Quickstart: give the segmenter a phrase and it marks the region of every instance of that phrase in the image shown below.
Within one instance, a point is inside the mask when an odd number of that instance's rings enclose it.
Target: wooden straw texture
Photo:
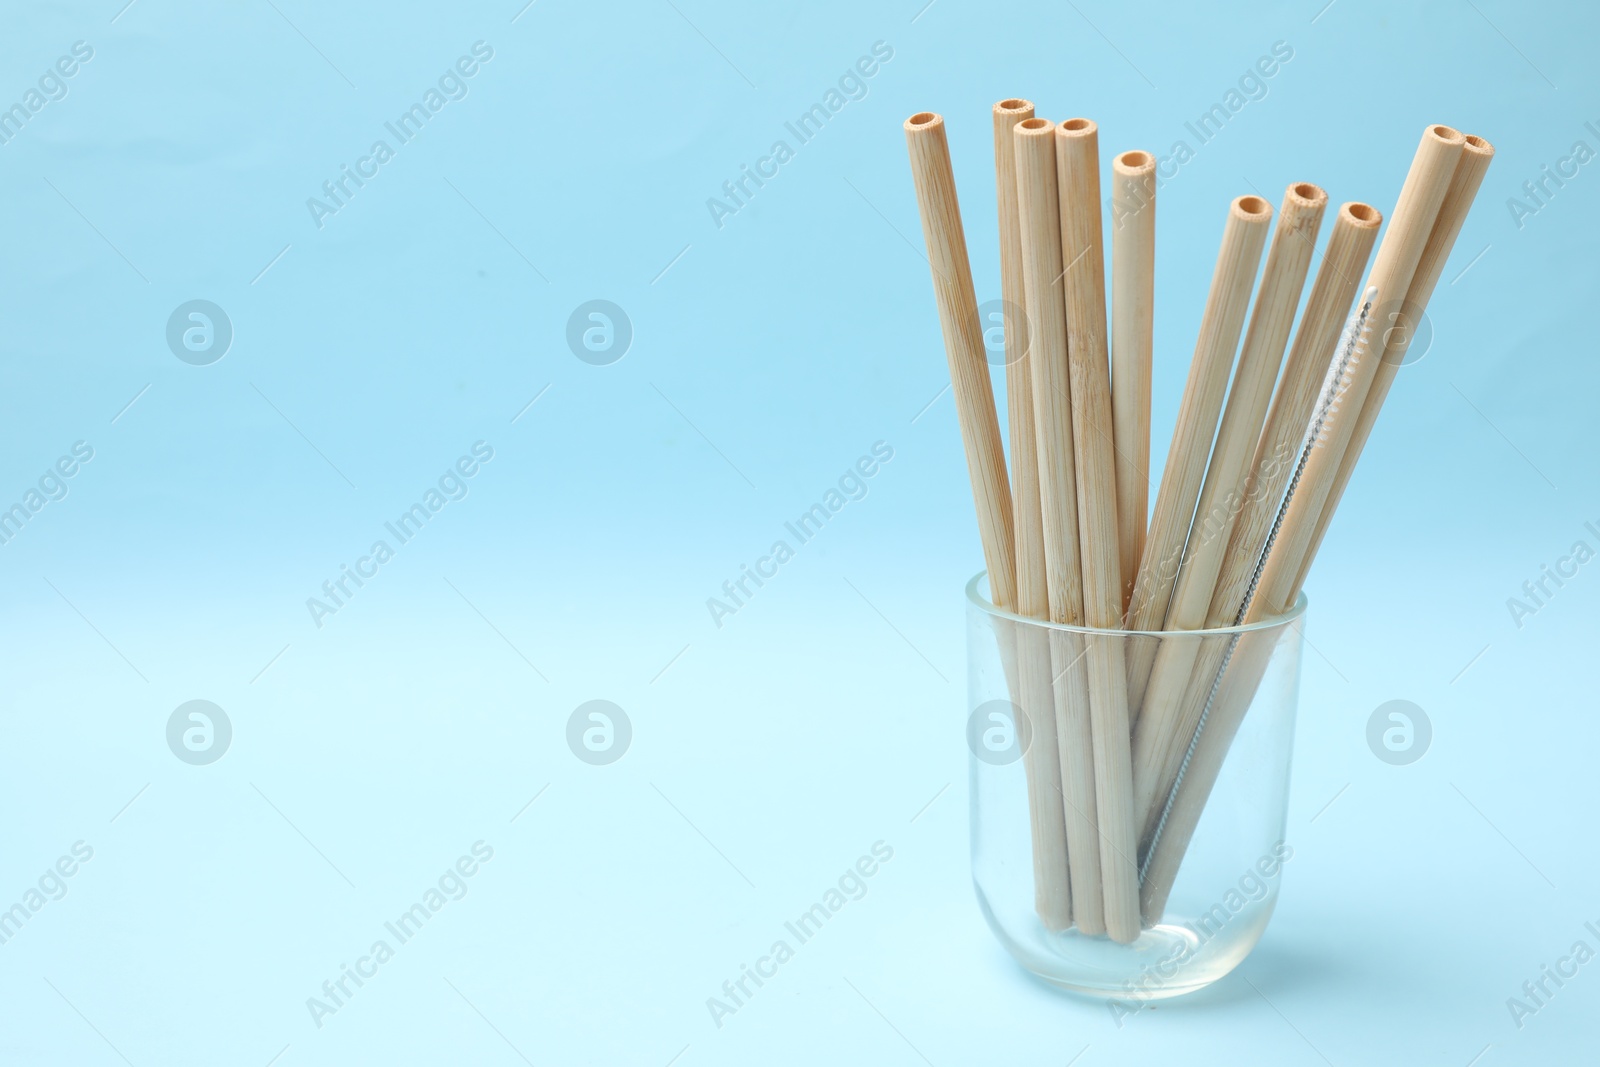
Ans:
[[[1079,532],[1064,293],[1061,283],[1061,259],[1056,170],[1052,137],[1055,124],[1037,117],[1018,124],[1014,132],[1023,248],[1024,286],[1030,337],[1030,356],[1048,584],[1050,621],[1079,625],[1083,623],[1083,593],[1080,575]]]
[[[1355,202],[1342,205],[1336,219],[1252,462],[1249,492],[1230,538],[1205,625],[1212,627],[1233,625],[1290,476],[1330,360],[1369,257],[1383,217],[1371,205]]]
[[[927,111],[911,116],[904,124],[912,172],[943,335],[993,603],[1008,610],[1015,604],[1016,588],[1012,502],[974,292],[944,123],[939,115]]]
[[[1083,624],[1077,496],[1062,268],[1053,123],[1035,117],[1017,124],[1013,132],[1022,240],[1023,286],[1028,320],[1039,481],[1045,539],[1048,611],[1052,622]],[[1102,927],[1098,820],[1094,798],[1094,767],[1087,741],[1090,711],[1083,669],[1072,670],[1077,651],[1065,636],[1051,641],[1054,676],[1058,677],[1056,699],[1061,778],[1067,816],[1066,833],[1067,853],[1074,889],[1075,920],[1085,933],[1098,933]]]
[[[1045,618],[1048,610],[1043,524],[1039,493],[1037,448],[1033,406],[1031,369],[1027,360],[1028,331],[1025,307],[1022,235],[1012,127],[1034,115],[1034,106],[1026,100],[1010,99],[994,104],[993,125],[1000,246],[1002,298],[1006,320],[1004,324],[1008,426],[1010,432],[1016,584],[1015,612],[1029,618]],[[1018,322],[1009,321],[1014,314],[1022,317]]]
[[[1054,630],[1049,634],[1052,670],[1055,681],[1056,726],[1065,809],[1068,859],[1073,888],[1073,920],[1080,932],[1087,936],[1099,936],[1106,932],[1099,824],[1088,671],[1085,661],[1084,637],[1071,630]]]
[[[1049,613],[1030,368],[1026,359],[1027,331],[1024,304],[1021,225],[1017,189],[1012,127],[1033,115],[1033,105],[1025,100],[1009,99],[993,105],[993,125],[1000,248],[1007,396],[1016,561],[1016,614],[1042,620]],[[1047,633],[1018,623],[1011,627],[1016,637],[1017,698],[1032,737],[1023,759],[1028,783],[1037,913],[1047,929],[1063,930],[1072,923],[1073,903],[1066,851],[1067,842],[1051,656]]]
[[[1294,588],[1301,588],[1333,514],[1370,435],[1382,405],[1404,360],[1444,267],[1494,155],[1493,146],[1481,137],[1468,136],[1434,227],[1419,262],[1401,310],[1390,308],[1388,314],[1403,316],[1402,321],[1380,321],[1379,328],[1390,327],[1383,357],[1338,472],[1297,577]]]
[[[1310,263],[1327,198],[1318,186],[1299,182],[1286,190],[1260,285],[1165,624],[1164,630],[1195,630],[1204,627],[1229,537],[1245,498],[1250,465],[1259,438]],[[1135,804],[1141,836],[1152,828],[1196,725],[1184,716],[1183,698],[1202,647],[1201,641],[1168,638],[1159,645],[1133,741]]]
[[[1111,386],[1116,457],[1117,513],[1123,613],[1131,594],[1143,548],[1148,517],[1156,190],[1155,157],[1148,152],[1128,151],[1114,158],[1112,168],[1112,267]]]
[[[1085,621],[1090,628],[1115,629],[1121,622],[1122,592],[1116,507],[1115,463],[1106,324],[1097,127],[1091,120],[1076,118],[1060,124],[1055,132],[1066,320]],[[1101,861],[1106,930],[1113,941],[1132,942],[1139,934],[1137,855],[1133,814],[1125,664],[1121,639],[1088,636],[1086,644],[1097,809],[1101,839]]]
[[[1286,513],[1250,609],[1250,621],[1282,614],[1292,605],[1301,568],[1310,553],[1318,519],[1328,499],[1371,386],[1388,353],[1381,338],[1351,369],[1338,405],[1325,424],[1322,438],[1311,452],[1294,497]],[[1376,290],[1373,307],[1381,319],[1385,308],[1398,308],[1409,288],[1463,152],[1464,136],[1447,126],[1430,126],[1424,133],[1366,284]]]
[[[1231,203],[1193,358],[1128,611],[1128,629],[1161,630],[1198,497],[1271,216],[1271,207],[1259,197],[1244,195]],[[1136,708],[1140,705],[1155,651],[1152,643],[1134,641],[1129,650],[1129,701]]]
[[[1027,724],[1017,723],[1016,728],[1031,736],[1022,756],[1027,784],[1032,839],[1036,913],[1047,930],[1062,931],[1072,924],[1075,911],[1068,857],[1069,841],[1062,778],[1061,744],[1058,728],[1049,633],[1042,627],[997,619],[1010,633],[998,635],[1004,641],[1008,636],[1016,650],[1016,701]]]
[[[1328,196],[1311,183],[1298,183],[1287,188],[1221,425],[1213,450],[1180,575],[1163,628],[1185,630],[1203,627],[1228,540],[1245,494],[1249,471],[1276,382],[1316,242]]]

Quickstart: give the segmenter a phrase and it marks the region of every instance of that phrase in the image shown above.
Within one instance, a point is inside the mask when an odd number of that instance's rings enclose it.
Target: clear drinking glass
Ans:
[[[968,695],[966,730],[970,759],[972,873],[980,908],[997,938],[1024,967],[1062,988],[1112,1000],[1113,1011],[1132,1013],[1145,1003],[1201,989],[1235,968],[1257,944],[1275,907],[1283,869],[1294,857],[1284,833],[1306,600],[1303,596],[1287,615],[1246,626],[1187,632],[1103,631],[1020,618],[989,604],[984,574],[968,582]],[[1104,694],[1112,665],[1127,672],[1131,739],[1119,790],[1114,744],[1100,757],[1091,740],[1094,718],[1124,698]]]

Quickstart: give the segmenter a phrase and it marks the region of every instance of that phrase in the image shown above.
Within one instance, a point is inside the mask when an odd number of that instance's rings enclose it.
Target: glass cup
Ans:
[[[1283,868],[1294,855],[1284,836],[1306,600],[1303,595],[1288,614],[1255,624],[1199,631],[1147,632],[1095,630],[1021,618],[991,605],[982,573],[968,583],[968,701],[966,729],[970,758],[972,872],[979,906],[996,937],[1025,968],[1061,988],[1109,1000],[1115,1013],[1132,1013],[1148,1002],[1199,990],[1235,968],[1257,944],[1275,907]],[[1114,729],[1123,713],[1128,723],[1125,747],[1096,741]]]

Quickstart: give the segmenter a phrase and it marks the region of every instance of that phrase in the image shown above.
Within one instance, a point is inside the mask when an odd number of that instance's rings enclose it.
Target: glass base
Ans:
[[[1020,925],[999,920],[979,884],[974,885],[980,908],[994,935],[1023,967],[1053,986],[1089,998],[1128,1002],[1130,1007],[1193,993],[1214,983],[1237,967],[1258,943],[1275,907],[1276,892],[1230,918],[1225,930],[1211,931],[1203,921],[1193,923],[1163,922],[1147,928],[1131,944],[1121,944],[1104,937],[1087,937],[1074,929],[1061,932],[1048,931],[1036,918],[1021,928],[1022,938],[1012,936]]]

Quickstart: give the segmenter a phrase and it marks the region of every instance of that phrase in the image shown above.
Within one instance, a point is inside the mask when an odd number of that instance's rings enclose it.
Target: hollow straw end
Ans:
[[[1097,137],[1098,127],[1094,121],[1083,117],[1068,118],[1057,125],[1057,136],[1068,139],[1088,138]]]
[[[1345,224],[1361,230],[1377,230],[1383,221],[1383,213],[1370,204],[1362,202],[1346,202],[1339,208],[1339,217]]]
[[[1285,191],[1285,199],[1287,203],[1303,210],[1318,209],[1325,207],[1328,199],[1327,192],[1313,182],[1292,182]]]
[[[1250,224],[1264,224],[1271,218],[1272,208],[1268,201],[1258,195],[1248,194],[1235,198],[1230,205],[1230,216]]]
[[[1152,153],[1141,150],[1128,150],[1115,156],[1112,163],[1113,172],[1120,177],[1129,179],[1138,178],[1147,178],[1154,175],[1156,168],[1156,159]]]

